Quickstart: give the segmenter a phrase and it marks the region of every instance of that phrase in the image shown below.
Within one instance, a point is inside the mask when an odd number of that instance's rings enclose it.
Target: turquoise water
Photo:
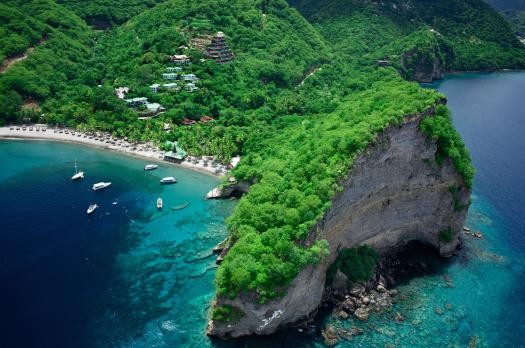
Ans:
[[[467,226],[483,232],[485,239],[479,240],[465,236],[465,247],[460,256],[449,260],[442,260],[427,250],[407,255],[407,259],[424,260],[428,271],[403,276],[396,286],[401,295],[390,311],[374,316],[365,325],[354,320],[334,321],[327,312],[319,317],[313,334],[300,334],[293,328],[265,338],[252,338],[224,343],[210,340],[204,334],[209,303],[213,295],[214,259],[209,250],[227,234],[223,222],[235,203],[228,201],[204,201],[202,196],[218,182],[215,178],[162,164],[160,170],[144,173],[142,160],[74,145],[46,142],[0,141],[0,271],[1,347],[299,347],[322,347],[319,331],[327,324],[347,328],[354,326],[363,328],[366,332],[350,341],[340,341],[339,347],[465,347],[474,342],[480,347],[522,347],[525,330],[525,235],[522,209],[525,205],[525,188],[521,176],[525,171],[525,97],[525,73],[455,75],[434,86],[447,95],[455,123],[471,152],[477,172]],[[83,182],[70,182],[75,157],[87,176]],[[113,181],[113,186],[106,191],[94,193],[89,189],[94,181]],[[181,182],[172,186],[159,186],[158,178],[173,174]],[[92,218],[84,211],[92,201],[102,206]],[[160,214],[155,207],[155,199],[163,196],[165,208]],[[183,203],[192,203],[181,212],[165,209]],[[402,323],[394,321],[398,312],[406,319]]]
[[[229,201],[206,201],[202,197],[219,182],[210,176],[162,164],[158,170],[144,173],[143,166],[147,161],[80,146],[48,142],[0,141],[0,223],[0,307],[2,311],[0,343],[1,347],[82,347],[125,346],[142,347],[165,346],[192,346],[207,339],[204,334],[207,307],[213,293],[214,259],[210,249],[225,237],[224,218],[228,216],[234,203]],[[75,158],[87,177],[81,182],[70,182]],[[93,192],[90,185],[99,181],[112,181],[113,185],[105,191]],[[161,186],[158,179],[169,175],[177,176],[179,183],[169,186]],[[97,202],[100,206],[93,216],[86,216],[87,205]],[[165,207],[160,213],[155,205],[157,197],[163,197]],[[169,207],[190,203],[184,210],[173,211]]]
[[[525,224],[522,211],[525,207],[525,185],[522,177],[525,172],[525,72],[508,72],[506,73],[452,75],[432,86],[446,95],[455,125],[468,147],[477,170],[467,224],[473,231],[482,231],[485,238],[480,240],[465,236],[465,247],[461,255],[448,261],[441,261],[428,255],[425,261],[429,269],[426,275],[407,276],[404,282],[396,287],[403,296],[391,311],[374,317],[366,326],[352,320],[341,326],[360,326],[367,332],[346,346],[367,347],[371,346],[412,347],[464,347],[474,343],[479,347],[523,347],[525,330]],[[405,322],[397,323],[395,318],[397,311],[405,318]]]

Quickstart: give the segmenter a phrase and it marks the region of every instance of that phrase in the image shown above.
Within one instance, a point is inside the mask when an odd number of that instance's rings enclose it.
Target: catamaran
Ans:
[[[99,206],[96,204],[92,204],[88,207],[87,212],[87,214],[90,214],[94,212]]]
[[[109,187],[111,184],[111,182],[100,182],[93,185],[93,190],[95,191],[103,189]]]
[[[175,183],[178,181],[173,177],[165,177],[160,180],[161,185],[162,184],[170,184]]]
[[[75,173],[71,178],[72,180],[76,180],[83,179],[84,177],[84,172],[82,171],[78,171],[76,160],[75,161]]]
[[[162,198],[159,197],[157,200],[156,204],[158,209],[162,209],[163,206],[163,202]]]
[[[153,170],[158,168],[158,165],[152,164],[147,164],[144,168],[145,171],[148,171]]]

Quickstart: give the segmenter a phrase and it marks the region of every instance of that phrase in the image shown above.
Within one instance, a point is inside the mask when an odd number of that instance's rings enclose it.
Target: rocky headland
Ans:
[[[283,297],[272,300],[264,304],[258,304],[250,294],[242,294],[234,299],[218,297],[214,304],[234,308],[243,314],[235,323],[223,323],[210,320],[207,331],[209,335],[225,338],[233,338],[252,334],[267,335],[280,329],[311,318],[326,298],[334,294],[328,294],[325,287],[327,269],[335,261],[341,250],[367,244],[383,255],[415,240],[431,247],[444,257],[452,256],[459,245],[459,233],[463,228],[471,193],[449,158],[439,165],[435,160],[438,145],[422,133],[419,126],[422,118],[433,114],[433,107],[423,113],[406,117],[402,124],[388,127],[355,162],[343,184],[344,189],[335,196],[331,207],[311,231],[307,243],[326,238],[330,247],[330,255],[320,263],[306,268],[291,283]],[[344,293],[341,309],[345,313],[366,320],[371,310],[389,306],[390,298],[395,294],[388,291],[384,280],[377,276],[373,283],[352,288],[349,293]]]

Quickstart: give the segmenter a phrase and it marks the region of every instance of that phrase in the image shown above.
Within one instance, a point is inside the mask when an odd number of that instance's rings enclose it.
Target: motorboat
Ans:
[[[158,165],[152,164],[147,164],[144,168],[145,171],[148,171],[153,170],[158,168]]]
[[[163,205],[163,201],[162,198],[159,197],[157,200],[156,205],[157,205],[157,209],[162,209]]]
[[[100,182],[93,185],[93,190],[95,191],[103,189],[109,187],[111,184],[111,182]]]
[[[160,180],[161,185],[162,184],[172,184],[177,182],[177,180],[173,177],[165,177]]]
[[[87,214],[92,214],[99,206],[96,204],[92,204],[88,207],[87,212]]]
[[[84,177],[84,172],[82,171],[78,171],[78,169],[76,161],[75,162],[75,173],[71,178],[72,180],[76,180],[83,179]]]

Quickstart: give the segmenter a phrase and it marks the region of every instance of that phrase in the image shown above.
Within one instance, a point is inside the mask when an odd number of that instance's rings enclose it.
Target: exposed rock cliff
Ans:
[[[226,324],[210,321],[207,332],[211,335],[226,337],[236,337],[252,334],[269,335],[281,328],[307,318],[316,312],[322,298],[327,267],[336,259],[339,250],[367,243],[380,252],[403,245],[416,239],[437,248],[443,256],[450,256],[458,244],[458,234],[462,227],[466,216],[466,209],[457,209],[458,206],[468,206],[470,193],[457,173],[451,161],[447,160],[439,167],[434,160],[437,148],[436,144],[420,132],[419,125],[422,115],[407,118],[402,125],[389,127],[368,150],[355,163],[344,183],[344,190],[335,197],[332,207],[311,231],[310,240],[325,238],[330,244],[330,256],[324,262],[304,269],[290,285],[285,296],[261,305],[254,303],[252,299],[241,296],[233,300],[218,297],[217,304],[233,306],[244,312],[244,316],[235,324]],[[453,239],[448,243],[440,243],[440,232],[448,229],[453,230]]]

